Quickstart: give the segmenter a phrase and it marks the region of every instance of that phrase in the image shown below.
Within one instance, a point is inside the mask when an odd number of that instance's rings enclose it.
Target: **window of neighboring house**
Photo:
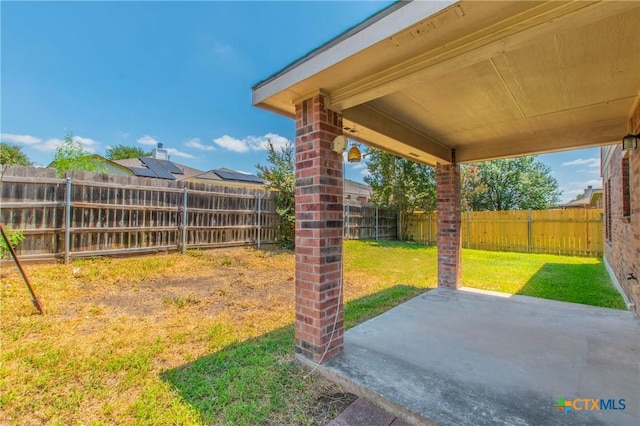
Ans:
[[[606,241],[611,241],[611,219],[612,215],[611,210],[611,182],[610,178],[606,180],[605,189],[605,237]]]
[[[630,181],[629,158],[622,158],[622,166],[621,164],[622,171],[622,214],[623,218],[629,218],[631,215],[631,208],[630,185]]]

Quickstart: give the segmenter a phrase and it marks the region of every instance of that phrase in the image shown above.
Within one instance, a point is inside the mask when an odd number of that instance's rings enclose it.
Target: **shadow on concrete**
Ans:
[[[603,264],[600,259],[598,263],[586,264],[545,263],[527,282],[517,293],[517,294],[547,299],[596,306],[618,309],[626,309],[623,299],[611,282]]]
[[[295,327],[291,324],[247,341],[233,343],[216,352],[174,369],[163,372],[160,377],[173,388],[199,415],[203,423],[252,424],[273,423],[272,412],[296,405],[301,412],[294,413],[292,419],[279,419],[274,423],[301,423],[295,419],[313,417],[314,413],[304,412],[305,403],[297,404],[296,399],[308,392],[306,387],[316,379],[304,380],[309,371],[295,361],[293,344]],[[424,289],[406,285],[398,285],[349,302],[345,306],[345,327],[350,328],[422,293]],[[324,403],[321,396],[312,410],[322,410]]]

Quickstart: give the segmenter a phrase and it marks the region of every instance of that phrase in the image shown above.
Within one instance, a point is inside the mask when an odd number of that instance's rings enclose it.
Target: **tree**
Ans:
[[[21,149],[19,146],[2,142],[0,145],[0,164],[9,166],[10,165],[31,166],[32,163],[27,156]]]
[[[367,167],[370,174],[363,180],[372,187],[372,198],[375,203],[395,208],[402,217],[406,217],[415,210],[422,210],[428,212],[435,210],[436,206],[436,198],[435,171],[432,167],[416,163],[377,149],[370,148],[367,153]],[[400,234],[402,239],[407,239],[408,221],[401,221]]]
[[[98,161],[92,155],[80,142],[78,139],[74,138],[72,132],[67,132],[64,141],[56,148],[52,165],[56,169],[58,177],[62,177],[66,171],[76,171],[101,172],[102,168]]]
[[[473,211],[486,210],[547,209],[557,204],[560,200],[561,193],[556,179],[551,176],[551,169],[531,155],[517,158],[488,161],[466,166],[463,169],[462,183],[464,200],[462,205]]]
[[[472,206],[478,205],[480,199],[486,191],[487,189],[486,185],[480,180],[480,168],[475,164],[470,164],[468,165],[462,165],[460,173],[461,186],[461,209],[464,211],[468,211],[473,210]]]
[[[106,157],[110,160],[118,160],[125,159],[151,156],[151,152],[147,152],[142,149],[143,148],[121,145],[117,145],[107,149],[106,153]]]
[[[256,165],[258,177],[266,181],[266,189],[277,191],[275,201],[278,218],[277,225],[278,242],[281,247],[292,249],[295,245],[295,164],[294,147],[290,142],[280,148],[280,150],[276,150],[269,140],[267,148],[267,156],[268,166],[260,164]]]

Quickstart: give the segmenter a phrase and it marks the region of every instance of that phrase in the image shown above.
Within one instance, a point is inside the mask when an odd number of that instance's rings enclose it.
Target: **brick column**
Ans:
[[[323,362],[343,351],[342,255],[343,225],[343,190],[342,155],[331,151],[331,143],[336,136],[342,134],[342,116],[325,108],[325,97],[319,94],[296,105],[296,222],[295,226],[296,292],[295,352],[317,362]]]
[[[436,164],[437,218],[438,277],[438,287],[458,289],[461,285],[461,215],[460,170],[458,164]]]

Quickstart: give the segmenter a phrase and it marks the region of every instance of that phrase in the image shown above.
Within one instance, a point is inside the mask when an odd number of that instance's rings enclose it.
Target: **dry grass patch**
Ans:
[[[27,265],[26,270],[45,310],[45,315],[37,315],[15,268],[8,266],[1,270],[1,329],[0,406],[0,423],[22,424],[321,424],[336,415],[349,398],[340,387],[318,377],[310,376],[294,361],[292,348],[294,309],[294,256],[289,252],[271,252],[240,249],[222,252],[191,251],[186,255],[160,253],[153,256],[123,259],[102,258],[76,261],[69,265]],[[383,290],[385,284],[367,274],[357,273],[346,277],[346,299],[351,300]],[[401,299],[373,299],[352,310],[351,325],[366,312],[369,316],[416,292],[413,286],[393,295]],[[386,287],[392,287],[396,282],[388,281]]]

